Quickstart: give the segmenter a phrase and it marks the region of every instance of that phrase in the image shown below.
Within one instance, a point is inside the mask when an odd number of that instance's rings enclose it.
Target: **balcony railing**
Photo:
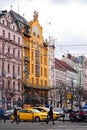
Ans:
[[[2,76],[5,76],[6,75],[6,71],[4,70],[2,70]]]
[[[13,78],[16,78],[17,76],[17,74],[15,73],[13,73]]]

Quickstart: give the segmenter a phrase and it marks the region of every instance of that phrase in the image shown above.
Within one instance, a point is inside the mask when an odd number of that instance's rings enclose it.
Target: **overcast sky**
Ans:
[[[12,8],[9,6],[13,5],[12,9],[18,13],[23,16],[24,13],[24,17],[29,21],[33,19],[33,12],[36,10],[39,14],[39,21],[43,29],[43,33],[44,39],[50,37],[48,36],[53,36],[56,42],[56,57],[60,57],[64,54],[68,53],[68,52],[72,54],[73,55],[82,55],[87,54],[87,0],[0,0],[0,9],[3,10],[8,10],[8,11]],[[48,23],[50,22],[51,24]]]

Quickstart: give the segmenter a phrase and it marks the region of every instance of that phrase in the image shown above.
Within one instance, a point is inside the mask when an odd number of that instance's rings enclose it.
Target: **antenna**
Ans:
[[[19,2],[18,4],[18,15],[19,13]]]
[[[25,16],[24,12],[23,14],[23,18]]]
[[[12,5],[10,6],[11,8],[12,11],[12,7],[13,7]]]

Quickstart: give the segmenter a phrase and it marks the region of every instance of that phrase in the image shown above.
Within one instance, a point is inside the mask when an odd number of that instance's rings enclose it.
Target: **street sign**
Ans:
[[[70,99],[72,98],[72,94],[71,93],[67,93],[67,98]]]

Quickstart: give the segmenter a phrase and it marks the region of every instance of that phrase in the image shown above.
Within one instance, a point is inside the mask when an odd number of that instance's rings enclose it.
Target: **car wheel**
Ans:
[[[40,121],[40,117],[36,116],[38,117],[35,117],[35,121],[38,122]]]

